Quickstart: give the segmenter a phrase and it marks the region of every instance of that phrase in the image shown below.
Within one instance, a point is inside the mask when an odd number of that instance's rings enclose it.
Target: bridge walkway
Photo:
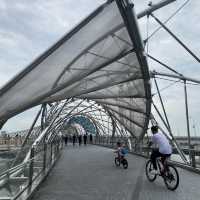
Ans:
[[[69,146],[64,149],[60,159],[59,159],[57,163],[46,179],[40,186],[32,198],[34,200],[61,200],[65,199],[70,200],[162,200],[194,200],[199,199],[200,193],[199,187],[200,181],[200,176],[182,169],[178,169],[180,176],[180,184],[178,189],[174,192],[167,190],[162,179],[158,178],[154,183],[150,183],[146,178],[145,173],[145,160],[144,158],[132,155],[128,155],[129,167],[127,170],[120,168],[116,168],[113,161],[114,156],[113,154],[113,150],[107,148],[90,145],[86,146],[78,147]]]

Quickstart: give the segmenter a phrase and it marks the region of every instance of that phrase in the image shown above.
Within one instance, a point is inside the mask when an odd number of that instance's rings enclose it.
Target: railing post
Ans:
[[[111,142],[113,148],[114,146],[114,137],[111,136]]]
[[[52,149],[53,151],[52,146],[52,141],[50,144],[50,166],[52,163],[52,155],[53,157],[52,153]]]
[[[31,148],[30,157],[29,172],[29,185],[33,184],[32,183],[33,176],[33,172],[34,158],[33,160],[34,156],[34,147]]]
[[[58,139],[57,147],[57,151],[59,155],[60,149],[60,139]]]
[[[190,130],[189,115],[188,104],[188,100],[187,89],[186,80],[184,80],[184,86],[185,100],[186,117],[187,132],[188,136],[188,141],[189,153],[190,165],[192,161],[191,148],[190,150],[191,146],[191,141]]]
[[[62,139],[61,137],[59,141],[60,145],[60,151],[64,148],[64,144],[65,145],[63,140]]]
[[[7,148],[9,152],[10,149],[10,136],[8,134],[7,139]]]
[[[7,180],[9,180],[10,176],[9,170],[6,175]],[[9,168],[9,162],[7,160],[6,164],[8,170]]]
[[[58,138],[57,143],[57,156],[59,153],[59,149],[60,143]]]
[[[194,145],[191,145],[191,149],[190,147],[191,153],[191,163],[192,167],[196,168],[196,163],[195,154]]]
[[[55,150],[54,148],[55,151],[55,155],[54,153],[55,157],[57,157],[58,151],[58,140],[56,138],[55,145]]]
[[[93,144],[97,145],[96,144],[96,136],[97,138],[96,134],[93,138]]]
[[[46,157],[47,145],[45,141],[44,142],[44,148],[43,161],[43,170],[45,173],[46,165]]]
[[[134,141],[134,151],[137,152],[137,147],[136,138]]]

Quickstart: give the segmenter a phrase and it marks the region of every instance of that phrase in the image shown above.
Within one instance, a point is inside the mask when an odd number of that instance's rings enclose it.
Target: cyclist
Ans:
[[[120,160],[123,160],[124,157],[127,152],[127,150],[126,150],[124,145],[120,142],[117,142],[117,150],[113,152],[117,153]]]
[[[160,132],[158,132],[158,126],[152,126],[151,129],[152,135],[153,133],[152,140],[149,145],[151,145],[153,143],[157,145],[158,145],[158,149],[154,149],[151,155],[151,159],[153,164],[154,170],[151,171],[152,174],[159,174],[158,169],[157,171],[156,159],[157,157],[161,157],[163,165],[167,157],[170,157],[172,153],[172,149],[171,145],[170,145],[168,140],[164,134]]]

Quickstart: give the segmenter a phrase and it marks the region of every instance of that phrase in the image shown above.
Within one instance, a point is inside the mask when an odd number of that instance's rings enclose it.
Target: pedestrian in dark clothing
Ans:
[[[84,145],[88,144],[87,143],[87,135],[85,133],[83,137],[84,141]]]
[[[93,137],[91,133],[90,136],[90,144],[93,144]]]
[[[80,135],[78,136],[79,146],[81,146],[82,142],[82,135]]]
[[[67,147],[68,140],[68,136],[66,134],[64,138],[65,144]]]
[[[76,135],[74,134],[72,138],[73,146],[75,146],[76,140]]]

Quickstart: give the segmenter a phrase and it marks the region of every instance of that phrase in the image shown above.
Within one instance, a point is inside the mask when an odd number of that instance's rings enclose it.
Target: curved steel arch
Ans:
[[[134,9],[128,0],[115,0],[113,1],[108,1],[94,11],[84,20],[32,63],[0,90],[0,122],[3,123],[11,117],[29,108],[42,103],[48,103],[71,98],[92,99],[107,107],[115,118],[122,121],[132,135],[139,138],[142,138],[147,129],[150,115],[151,103],[151,94],[149,81],[150,79],[147,62],[135,14]],[[46,111],[44,108],[43,114],[44,116]],[[145,14],[140,14],[139,18]],[[103,103],[102,99],[106,100]]]
[[[95,120],[90,116],[87,114],[76,114],[78,115],[75,114],[69,118],[66,123],[67,124],[71,123],[70,119],[71,121],[72,119],[80,116],[85,118],[89,120],[91,124],[92,123],[94,125],[95,131],[97,134],[97,129]],[[84,125],[83,128],[85,129]],[[80,124],[77,122],[76,122],[76,123]],[[81,123],[80,125],[82,125]]]

